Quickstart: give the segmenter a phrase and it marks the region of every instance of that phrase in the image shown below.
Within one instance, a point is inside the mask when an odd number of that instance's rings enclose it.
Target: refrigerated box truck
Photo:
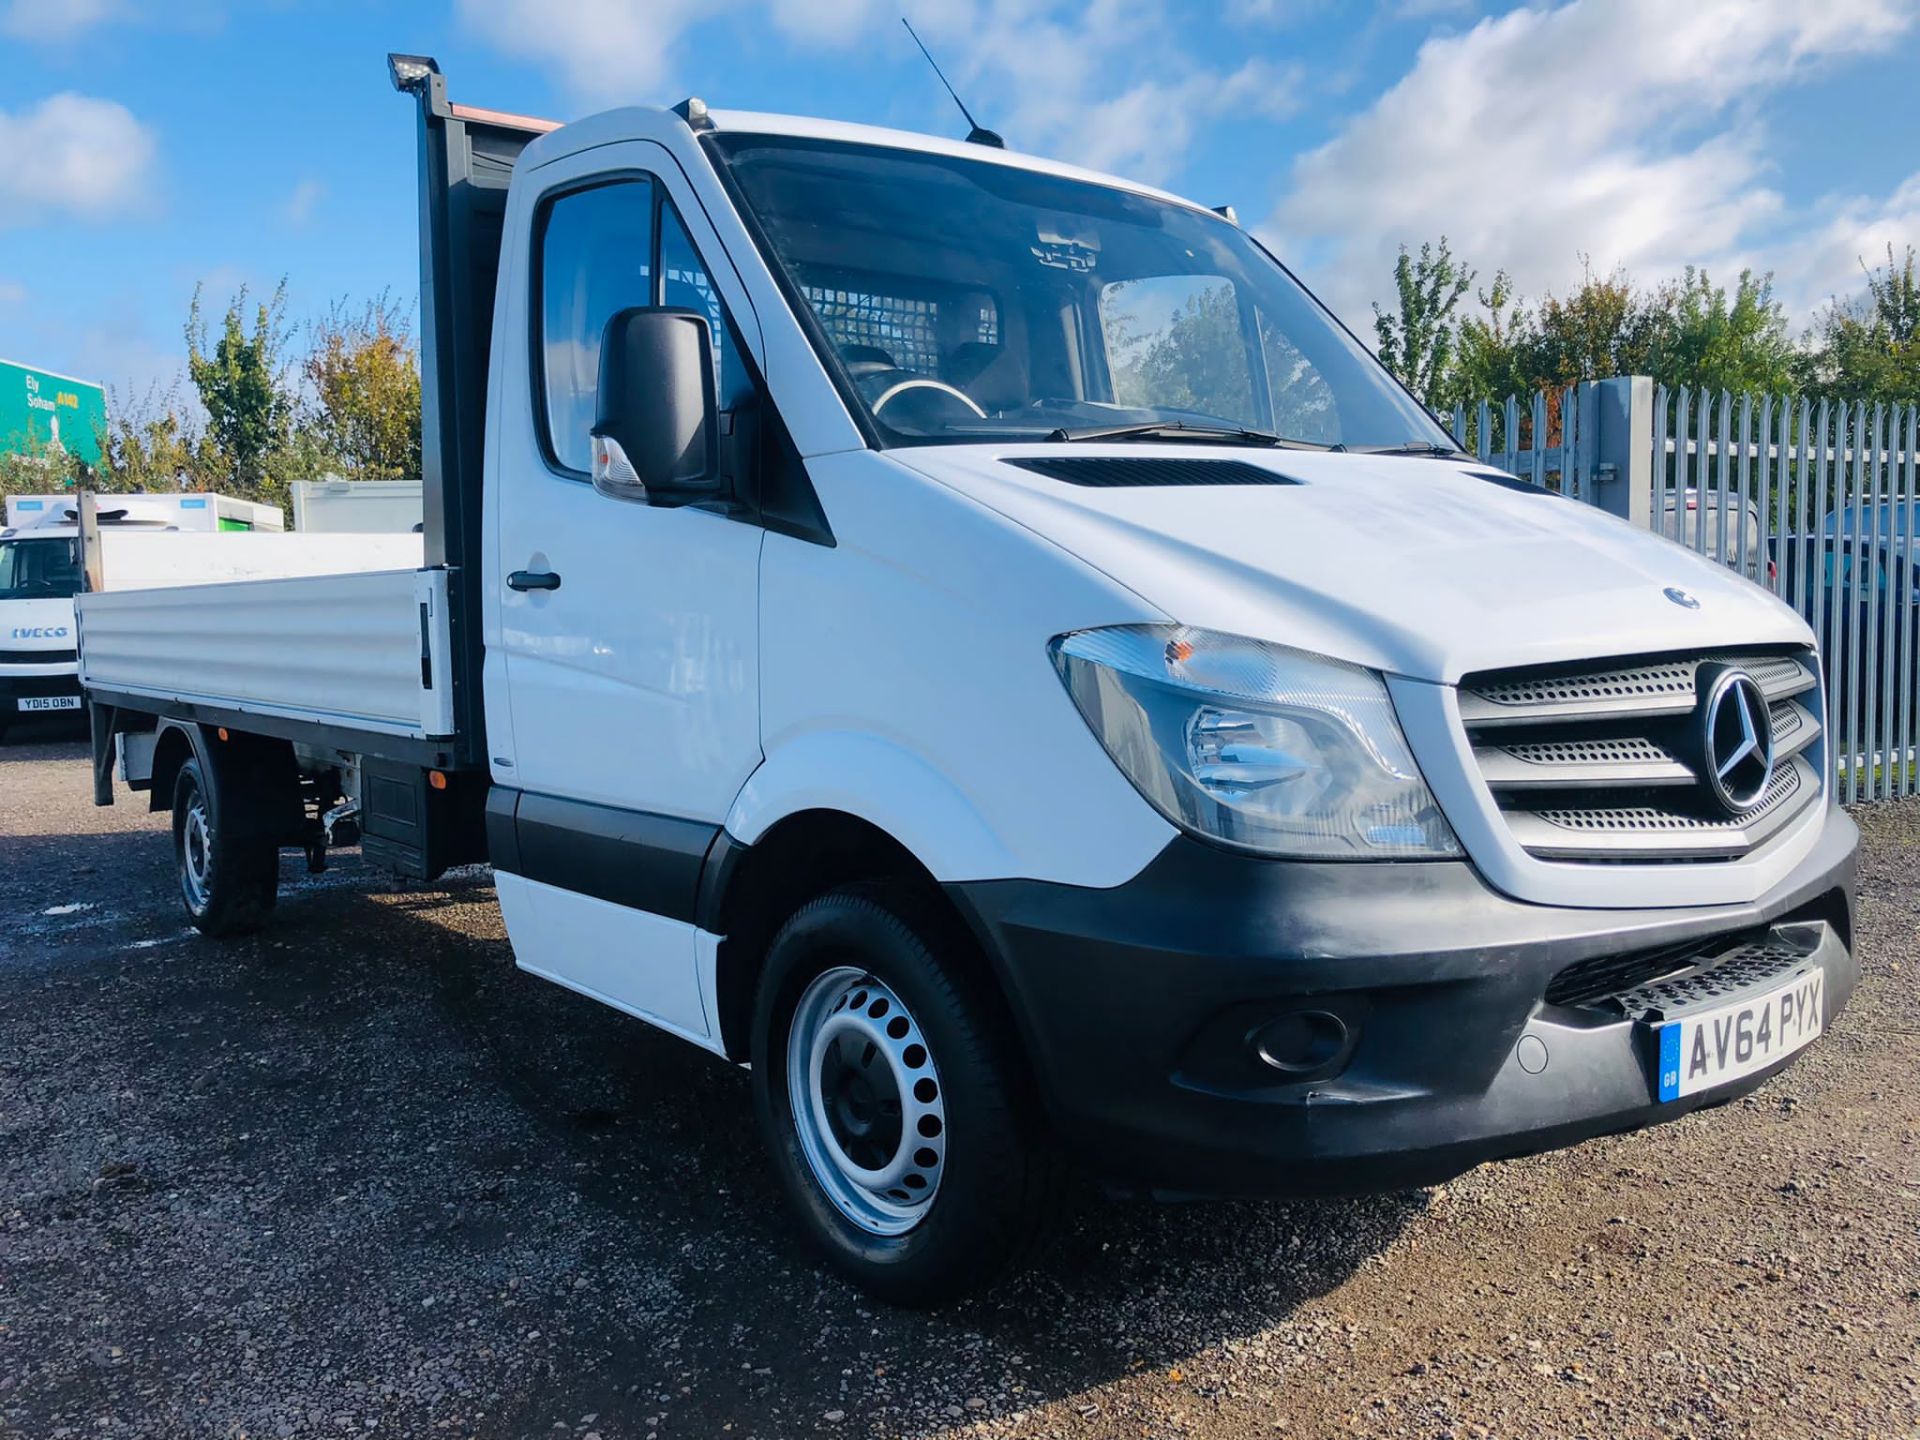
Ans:
[[[366,533],[405,533],[423,529],[423,489],[419,480],[349,480],[333,478],[316,481],[295,481],[291,488],[294,529],[301,532]]]

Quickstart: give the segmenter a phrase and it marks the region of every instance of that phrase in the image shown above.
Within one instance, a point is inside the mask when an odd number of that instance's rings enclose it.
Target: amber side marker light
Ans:
[[[217,727],[217,735],[220,741],[225,742],[230,739],[229,731],[224,727]]]
[[[438,790],[446,790],[448,783],[447,777],[443,772],[436,770],[431,770],[428,776],[428,782],[431,788]]]

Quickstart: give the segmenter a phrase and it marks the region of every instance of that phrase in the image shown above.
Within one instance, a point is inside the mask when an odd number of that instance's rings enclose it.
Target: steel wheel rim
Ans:
[[[196,908],[204,907],[209,888],[208,879],[210,868],[210,828],[203,799],[196,798],[188,810],[183,823],[182,843],[183,875],[189,899]]]
[[[864,970],[840,965],[823,972],[808,984],[793,1012],[787,1051],[788,1094],[796,1135],[816,1182],[838,1211],[861,1230],[879,1237],[910,1232],[926,1216],[938,1191],[945,1163],[946,1135],[945,1097],[932,1052],[910,1011],[891,988]]]

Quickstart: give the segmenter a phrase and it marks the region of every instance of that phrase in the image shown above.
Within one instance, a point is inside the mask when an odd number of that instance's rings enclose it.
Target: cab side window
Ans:
[[[733,411],[752,400],[753,383],[741,359],[730,318],[672,204],[663,200],[661,208],[659,256],[662,279],[662,303],[665,307],[692,309],[706,314],[713,339],[718,407],[723,412]]]
[[[752,402],[755,385],[742,356],[730,317],[674,208],[654,181],[636,176],[568,192],[546,203],[536,227],[540,297],[539,364],[544,394],[542,421],[548,457],[562,469],[584,475],[590,468],[589,434],[595,420],[600,346],[607,322],[621,309],[661,306],[696,310],[707,317],[713,339],[719,409],[730,413]]]
[[[547,446],[551,459],[566,469],[584,474],[590,469],[589,433],[594,422],[600,345],[606,322],[621,309],[655,304],[653,245],[655,187],[647,179],[624,179],[565,194],[549,202],[538,228],[539,246],[542,372]]]

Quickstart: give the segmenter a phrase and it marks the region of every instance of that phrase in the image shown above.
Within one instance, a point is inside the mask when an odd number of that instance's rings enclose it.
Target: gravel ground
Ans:
[[[319,878],[288,862],[277,923],[258,939],[217,946],[183,929],[160,821],[130,803],[92,809],[82,746],[25,732],[0,755],[0,1435],[115,1436],[843,1436],[1835,1436],[1920,1434],[1920,1002],[1920,804],[1869,809],[1860,937],[1866,975],[1851,1011],[1803,1062],[1747,1100],[1652,1131],[1479,1171],[1443,1189],[1353,1202],[1155,1207],[1077,1193],[1038,1271],[939,1315],[891,1313],[814,1268],[785,1223],[757,1153],[745,1074],[513,968],[484,870],[405,890],[346,859]]]

